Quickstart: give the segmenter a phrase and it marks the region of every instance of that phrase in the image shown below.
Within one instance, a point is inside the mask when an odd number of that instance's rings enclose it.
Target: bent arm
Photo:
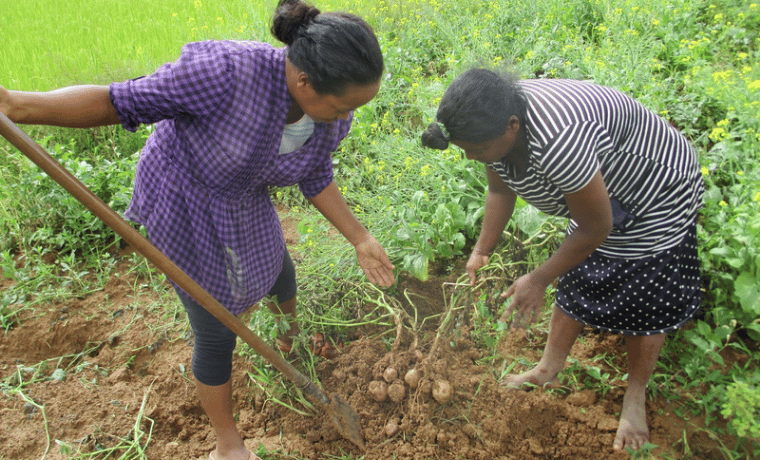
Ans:
[[[334,180],[333,180],[323,191],[309,200],[332,225],[336,227],[345,238],[355,246],[370,236],[369,232],[355,217],[348,207]]]
[[[34,92],[10,91],[0,87],[0,110],[13,121],[20,124],[32,124],[47,125],[76,128],[85,128],[116,124],[120,123],[115,109],[111,103],[108,86],[85,85],[68,87],[46,92]]]
[[[309,200],[341,233],[354,246],[359,264],[371,283],[383,286],[391,286],[394,282],[393,269],[395,268],[384,250],[377,241],[358,220],[349,209],[335,182],[333,180],[323,191]]]
[[[536,321],[545,303],[544,296],[547,287],[557,278],[582,262],[607,238],[612,228],[612,214],[609,196],[602,175],[598,170],[590,182],[579,191],[564,195],[572,218],[579,225],[563,242],[557,250],[541,265],[529,273],[517,279],[502,296],[503,298],[514,297],[500,320],[507,321],[512,312],[516,312],[513,327],[520,328],[530,322]]]
[[[508,185],[502,180],[496,172],[486,166],[486,171],[488,186],[485,203],[485,210],[481,232],[479,237],[473,249],[473,254],[489,256],[502,237],[505,228],[514,211],[516,200],[516,195]]]
[[[597,171],[591,181],[579,191],[565,195],[571,217],[577,224],[577,228],[567,237],[556,251],[541,265],[531,272],[532,280],[546,287],[556,279],[582,262],[602,244],[612,230],[612,213],[609,195],[600,171]]]
[[[486,167],[488,186],[485,203],[485,210],[481,232],[466,265],[466,269],[472,286],[476,284],[478,270],[487,264],[493,250],[500,240],[506,225],[513,213],[516,200],[516,194],[499,176],[496,172]]]

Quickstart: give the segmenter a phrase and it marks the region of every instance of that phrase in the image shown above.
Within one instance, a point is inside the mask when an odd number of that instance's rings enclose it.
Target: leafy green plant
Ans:
[[[726,387],[726,399],[722,406],[721,415],[729,420],[729,425],[734,432],[740,437],[748,437],[756,442],[760,442],[760,389],[757,385],[757,382],[750,384],[743,381],[735,381]],[[757,374],[754,380],[759,380]]]

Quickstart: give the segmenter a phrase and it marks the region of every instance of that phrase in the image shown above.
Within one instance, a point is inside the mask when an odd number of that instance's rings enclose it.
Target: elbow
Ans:
[[[600,227],[599,232],[601,236],[602,242],[609,236],[613,229],[613,223],[612,216],[610,215],[600,223]]]
[[[607,219],[599,219],[586,225],[579,225],[574,232],[578,234],[592,252],[605,241],[612,231],[613,227],[612,218]]]
[[[596,226],[592,230],[592,237],[591,239],[597,247],[603,243],[611,233],[613,228],[613,224],[611,216],[606,219],[601,219]]]

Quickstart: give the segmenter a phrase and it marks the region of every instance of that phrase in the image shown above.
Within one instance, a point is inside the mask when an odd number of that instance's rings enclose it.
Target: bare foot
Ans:
[[[283,335],[279,337],[276,341],[278,349],[287,355],[292,350],[294,337],[296,337],[300,331],[300,329],[295,321],[290,324],[290,329]]]
[[[260,458],[248,450],[246,449],[232,452],[225,456],[220,455],[217,450],[214,451],[209,454],[209,460],[260,460]]]
[[[557,378],[558,372],[552,374],[549,370],[537,367],[534,368],[524,373],[515,375],[508,375],[503,378],[499,382],[501,386],[512,389],[521,389],[526,384],[531,384],[543,388],[557,388],[561,385]]]
[[[618,428],[613,445],[614,451],[620,451],[627,448],[637,450],[649,441],[649,432],[646,419],[645,396],[645,392],[633,392],[636,394],[632,394],[630,387],[625,394]]]

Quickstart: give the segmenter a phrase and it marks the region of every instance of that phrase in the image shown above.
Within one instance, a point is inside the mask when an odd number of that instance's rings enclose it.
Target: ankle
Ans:
[[[559,374],[564,368],[564,363],[558,364],[548,363],[541,361],[537,366],[530,371],[545,378],[549,380],[552,380],[557,378]]]
[[[225,458],[234,457],[238,457],[242,454],[247,452],[247,448],[244,444],[242,439],[237,438],[239,439],[230,443],[229,440],[227,443],[223,442],[217,441],[216,451],[219,457]]]

